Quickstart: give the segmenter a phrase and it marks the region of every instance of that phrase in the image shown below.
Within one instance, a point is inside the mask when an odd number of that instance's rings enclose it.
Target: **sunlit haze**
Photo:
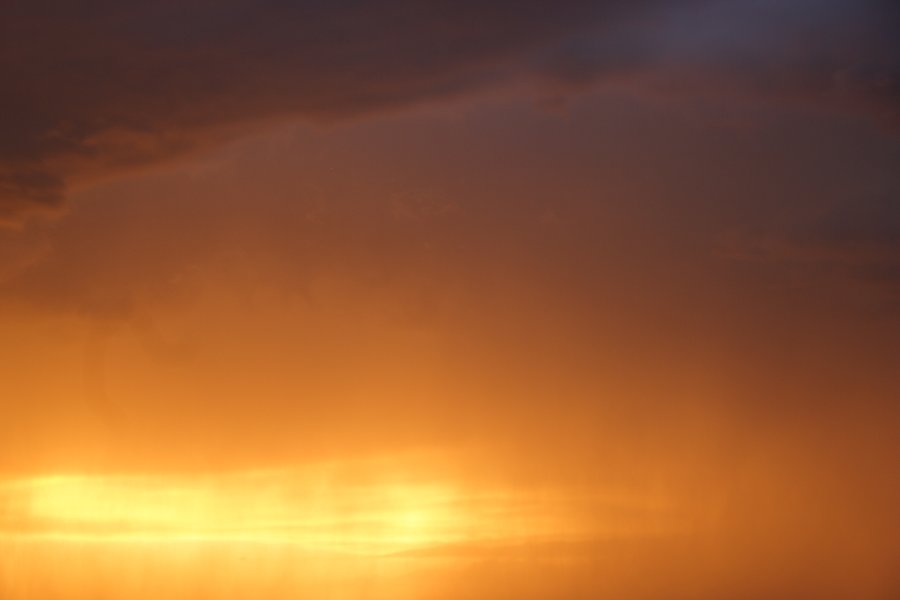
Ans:
[[[0,600],[897,600],[900,590],[900,3],[880,0],[180,0],[0,0]]]

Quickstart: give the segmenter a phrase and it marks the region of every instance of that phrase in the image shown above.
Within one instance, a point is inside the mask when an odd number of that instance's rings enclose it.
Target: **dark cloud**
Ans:
[[[0,164],[0,222],[14,220],[17,216],[31,212],[54,211],[58,206],[62,196],[64,186],[61,177],[54,173],[42,170],[38,167],[29,165],[18,167],[5,168]]]
[[[655,0],[454,1],[274,0],[188,0],[176,3],[94,0],[72,4],[49,0],[4,0],[0,25],[0,77],[7,92],[0,99],[0,222],[16,222],[28,213],[58,210],[69,184],[177,156],[269,121],[290,117],[329,120],[477,90],[523,73],[542,73],[553,82],[580,85],[619,76],[655,76],[689,89],[707,85],[767,91],[776,95],[827,98],[829,102],[862,106],[888,116],[897,115],[900,61],[895,32],[899,11],[891,1],[807,0],[792,2],[733,0],[666,2]]]
[[[784,227],[781,231],[747,236],[729,240],[725,253],[741,260],[774,262],[805,267],[802,271],[805,277],[816,277],[823,273],[860,283],[878,291],[880,299],[893,309],[900,309],[900,195],[895,192],[876,194],[855,198],[853,202],[842,203],[818,217]]]
[[[878,0],[801,0],[790,2],[774,0],[720,0],[694,3],[672,3],[664,14],[634,21],[631,28],[600,36],[591,34],[573,37],[544,58],[540,69],[555,84],[582,86],[618,73],[669,93],[724,92],[755,99],[770,98],[871,113],[892,128],[900,124],[900,44],[896,33],[900,28],[900,4]]]
[[[654,2],[567,0],[549,2],[411,1],[308,0],[304,1],[192,0],[176,3],[96,0],[75,5],[46,0],[30,1],[5,0],[0,28],[0,78],[9,92],[0,97],[0,218],[9,222],[30,211],[58,207],[64,193],[63,181],[83,179],[113,170],[155,161],[204,145],[212,136],[253,123],[288,116],[331,119],[474,89],[497,80],[513,61],[582,29],[614,22],[619,14]]]

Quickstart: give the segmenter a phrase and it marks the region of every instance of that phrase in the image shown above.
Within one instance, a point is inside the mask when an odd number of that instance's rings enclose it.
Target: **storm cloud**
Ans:
[[[614,21],[618,15],[652,3],[571,1],[555,2],[411,2],[407,0],[380,2],[191,1],[175,5],[147,1],[113,2],[99,0],[61,9],[55,2],[6,2],[0,33],[0,77],[9,91],[0,102],[3,136],[0,146],[0,219],[13,220],[30,211],[52,209],[61,203],[66,181],[89,178],[173,157],[267,120],[289,117],[329,120],[467,91],[498,81],[516,60],[580,30]]]
[[[665,3],[656,1],[586,0],[507,2],[385,0],[381,1],[190,1],[173,4],[136,0],[120,3],[101,0],[65,5],[48,1],[5,0],[0,25],[0,78],[8,92],[0,100],[0,222],[17,223],[30,213],[58,211],[70,186],[170,159],[230,139],[268,123],[288,119],[331,121],[431,100],[453,98],[521,78],[568,87],[599,83],[622,76],[653,79],[667,88],[731,90],[807,99],[874,112],[889,122],[895,120],[898,96],[898,47],[891,32],[899,14],[893,3],[808,0],[796,3],[725,1]]]

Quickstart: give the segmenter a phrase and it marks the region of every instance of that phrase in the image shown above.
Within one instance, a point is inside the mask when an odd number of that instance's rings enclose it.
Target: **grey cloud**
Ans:
[[[179,155],[263,121],[288,117],[332,119],[469,91],[499,80],[514,62],[579,30],[615,23],[620,14],[653,4],[654,0],[637,2],[576,0],[483,2],[473,0],[297,1],[203,0],[163,3],[146,0],[81,2],[76,5],[46,0],[5,0],[0,25],[0,78],[9,92],[0,98],[0,219],[10,222],[29,212],[61,204],[66,182]]]
[[[838,109],[868,112],[890,127],[900,126],[900,42],[896,33],[900,28],[900,6],[896,2],[833,0],[723,0],[670,5],[664,15],[635,21],[630,29],[619,30],[618,37],[586,35],[570,39],[562,48],[549,54],[541,66],[548,79],[564,85],[582,85],[603,79],[616,72],[638,79],[651,88],[669,91],[731,93],[746,97],[791,100]]]
[[[61,178],[56,174],[42,170],[36,166],[32,166],[4,168],[0,165],[0,223],[14,219],[20,215],[35,212],[52,212],[58,208],[62,200],[64,186]]]
[[[746,261],[760,261],[817,266],[811,273],[825,272],[846,280],[869,286],[878,292],[882,302],[892,308],[900,308],[900,196],[895,191],[860,197],[836,207],[817,218],[811,218],[804,223],[786,226],[779,231],[739,236],[722,245],[722,252],[731,258]]]
[[[91,0],[74,4],[48,0],[4,0],[0,32],[0,79],[8,92],[0,98],[0,223],[14,223],[31,213],[58,210],[71,183],[154,163],[214,144],[264,123],[287,118],[331,120],[479,90],[524,73],[537,73],[557,84],[581,86],[619,76],[658,77],[690,89],[707,86],[814,99],[874,111],[889,120],[897,116],[900,56],[894,31],[900,11],[895,3],[875,0],[799,0],[795,2],[735,0],[686,0],[682,2],[607,0],[482,1],[474,0],[294,0],[188,0],[177,2]]]

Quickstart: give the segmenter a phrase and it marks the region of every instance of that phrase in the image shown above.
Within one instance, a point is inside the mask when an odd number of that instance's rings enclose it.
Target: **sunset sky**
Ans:
[[[891,600],[900,597],[900,8],[894,0],[0,0],[0,598],[14,600],[422,599],[523,600]]]

